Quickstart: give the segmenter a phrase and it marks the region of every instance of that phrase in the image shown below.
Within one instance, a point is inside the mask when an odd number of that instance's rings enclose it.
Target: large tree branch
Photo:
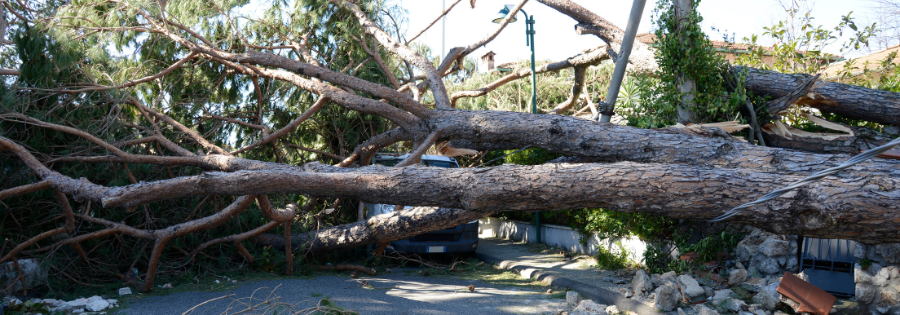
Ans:
[[[815,83],[810,92],[798,99],[796,103],[816,108],[823,112],[839,114],[847,117],[890,125],[900,125],[900,93],[869,89],[864,87],[832,82],[820,82]],[[798,89],[802,83],[808,81],[811,76],[802,74],[791,75],[751,68],[742,68],[749,72],[746,82],[746,88],[756,94],[778,98],[784,96]]]
[[[678,218],[712,218],[744,202],[755,199],[778,187],[799,180],[803,176],[768,173],[742,169],[708,169],[682,165],[638,164],[625,162],[612,164],[505,166],[488,169],[450,169],[409,167],[403,168],[369,167],[353,170],[334,168],[333,172],[317,173],[289,170],[273,171],[242,171],[231,173],[212,172],[203,175],[111,188],[99,197],[105,207],[128,206],[161,200],[211,194],[228,195],[291,193],[333,197],[351,197],[374,203],[398,204],[462,208],[472,211],[493,211],[499,209],[514,211],[554,210],[597,207],[624,212],[651,212]],[[820,237],[855,239],[865,243],[882,242],[899,242],[896,203],[900,201],[900,178],[869,173],[852,178],[829,178],[743,213],[737,220],[778,232]]]
[[[400,58],[413,64],[421,70],[422,70],[427,78],[432,90],[437,108],[450,108],[449,98],[447,92],[440,75],[429,60],[410,48],[395,40],[377,26],[374,22],[370,20],[362,10],[354,4],[344,0],[331,0],[332,2],[345,8],[350,11],[355,15],[363,29],[381,43],[384,48],[400,57]]]
[[[580,23],[576,25],[576,32],[579,34],[592,34],[597,36],[607,44],[610,55],[613,56],[614,61],[618,62],[617,54],[621,48],[622,41],[624,40],[624,31],[613,24],[583,7],[569,0],[537,0],[540,2],[570,17]],[[654,56],[648,45],[635,41],[633,45],[629,60],[638,72],[649,72],[659,67],[656,64]]]

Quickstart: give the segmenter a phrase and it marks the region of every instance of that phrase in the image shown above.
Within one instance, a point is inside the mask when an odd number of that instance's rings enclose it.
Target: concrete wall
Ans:
[[[581,245],[581,233],[569,227],[542,223],[541,230],[542,243],[569,251],[592,255],[596,255],[598,248],[602,246],[613,252],[619,252],[620,244],[629,254],[631,261],[641,261],[646,247],[644,242],[635,237],[619,239],[602,239],[595,234],[591,235],[586,245]],[[502,220],[492,217],[488,217],[479,220],[479,235],[482,239],[495,237],[531,243],[536,243],[536,231],[535,226],[523,221],[509,220]]]

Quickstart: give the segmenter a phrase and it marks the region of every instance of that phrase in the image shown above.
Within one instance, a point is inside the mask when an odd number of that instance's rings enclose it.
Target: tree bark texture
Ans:
[[[816,82],[809,93],[797,100],[798,104],[813,107],[823,112],[838,114],[851,118],[864,120],[889,125],[900,125],[900,93],[869,89],[864,87],[832,82]],[[746,88],[755,93],[775,99],[784,96],[797,89],[810,75],[798,74],[791,75],[751,68],[742,68],[748,71]]]

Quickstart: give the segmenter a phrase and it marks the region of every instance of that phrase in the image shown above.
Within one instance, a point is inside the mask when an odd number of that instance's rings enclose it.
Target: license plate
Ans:
[[[427,252],[430,253],[442,253],[446,252],[446,246],[428,246],[427,248]]]

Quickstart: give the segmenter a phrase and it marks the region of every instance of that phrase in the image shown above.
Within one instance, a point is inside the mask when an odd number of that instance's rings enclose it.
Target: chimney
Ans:
[[[492,51],[487,52],[489,53],[484,54],[481,58],[482,62],[486,65],[487,69],[487,71],[491,71],[495,68],[494,63],[494,59],[495,53]]]

